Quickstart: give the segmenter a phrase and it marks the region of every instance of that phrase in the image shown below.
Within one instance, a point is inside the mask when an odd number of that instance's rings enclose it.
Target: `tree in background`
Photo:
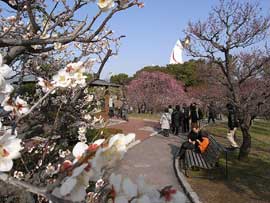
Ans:
[[[127,87],[127,95],[129,102],[133,107],[137,107],[138,109],[143,105],[145,105],[148,111],[161,111],[165,107],[169,105],[174,105],[178,104],[189,103],[189,100],[184,90],[184,84],[181,82],[176,80],[173,76],[158,71],[150,72],[146,71],[142,71],[137,73],[135,77],[129,84]]]
[[[269,74],[266,70],[269,65],[270,55],[270,51],[267,45],[269,38],[270,16],[264,17],[258,4],[247,2],[244,3],[233,0],[226,1],[220,0],[220,4],[214,8],[205,22],[199,21],[195,23],[190,22],[184,32],[191,38],[191,44],[187,49],[192,56],[207,59],[209,63],[214,64],[213,68],[219,68],[222,76],[216,77],[226,90],[227,101],[233,104],[236,110],[243,138],[243,142],[240,149],[239,159],[246,158],[250,152],[251,144],[251,136],[249,131],[252,119],[259,114],[269,102],[270,94],[269,88],[270,86]]]
[[[115,83],[121,85],[126,85],[130,80],[129,76],[128,75],[124,73],[122,73],[115,75],[111,76],[110,81],[111,83]]]
[[[168,74],[172,75],[174,78],[183,82],[184,82],[185,87],[187,87],[199,84],[201,82],[199,78],[200,66],[201,66],[205,63],[203,60],[199,60],[195,61],[196,60],[191,60],[187,62],[186,62],[183,64],[170,64],[166,66],[147,66],[138,71],[135,75],[141,72],[142,71],[148,71],[150,72],[155,71],[159,71]]]

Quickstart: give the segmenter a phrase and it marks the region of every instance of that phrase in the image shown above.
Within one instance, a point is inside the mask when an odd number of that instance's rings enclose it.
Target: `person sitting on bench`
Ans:
[[[203,153],[207,148],[209,144],[208,134],[207,131],[205,131],[201,130],[198,126],[195,125],[192,129],[192,130],[188,135],[188,141],[184,142],[181,147],[178,156],[181,158],[179,159],[184,159],[184,156],[187,149],[189,149],[193,150],[198,153]]]

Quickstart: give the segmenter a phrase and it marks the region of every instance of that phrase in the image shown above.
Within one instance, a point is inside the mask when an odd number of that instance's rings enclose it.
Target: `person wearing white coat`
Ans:
[[[168,108],[166,108],[160,119],[160,123],[162,131],[164,135],[164,136],[168,137],[169,135],[170,125],[171,121],[171,117],[169,111],[168,113]]]

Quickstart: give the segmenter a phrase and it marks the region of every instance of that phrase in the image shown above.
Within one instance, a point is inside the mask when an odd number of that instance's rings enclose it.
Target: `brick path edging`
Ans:
[[[179,170],[178,165],[179,167],[179,160],[178,158],[174,158],[173,161],[173,166],[175,173],[176,176],[179,182],[187,196],[192,203],[202,203],[199,199],[199,198],[196,192],[192,189],[190,185],[187,181],[183,173]]]

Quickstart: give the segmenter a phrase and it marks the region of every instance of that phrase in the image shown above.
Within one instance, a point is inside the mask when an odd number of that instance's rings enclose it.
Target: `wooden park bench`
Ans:
[[[184,169],[185,171],[185,175],[188,176],[187,171],[189,168],[196,167],[204,169],[211,169],[217,166],[218,166],[218,161],[222,153],[225,153],[226,164],[225,173],[226,178],[228,174],[227,159],[227,151],[221,144],[217,142],[213,136],[209,135],[209,138],[208,136],[210,142],[205,152],[201,154],[202,153],[198,153],[193,150],[186,150],[185,156],[183,160],[180,160],[178,156],[174,156],[174,167],[176,172],[176,167],[179,167],[179,169]]]

